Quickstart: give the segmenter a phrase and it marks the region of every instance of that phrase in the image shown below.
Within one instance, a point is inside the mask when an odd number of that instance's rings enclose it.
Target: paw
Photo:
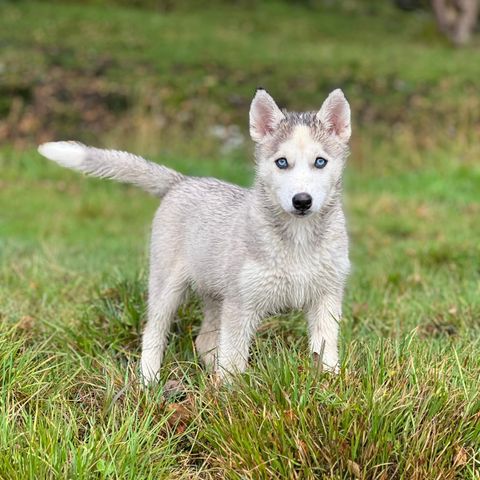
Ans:
[[[216,348],[205,353],[200,355],[200,359],[207,369],[215,369],[216,363],[217,361]]]
[[[211,369],[215,368],[217,356],[217,340],[218,336],[215,332],[215,334],[199,334],[195,341],[195,345],[197,353],[200,359],[207,368]]]
[[[320,354],[314,351],[312,355],[313,361],[315,366],[322,371],[325,371],[337,375],[339,372],[339,364],[338,359],[336,360],[326,358],[322,358]]]
[[[158,383],[159,379],[160,369],[160,360],[158,355],[150,353],[142,353],[141,364],[141,375],[143,384],[146,386],[152,385]]]
[[[230,358],[218,359],[215,368],[215,373],[221,383],[226,384],[230,384],[234,382],[235,378],[244,373],[248,366],[248,361],[240,357]]]
[[[214,371],[214,382],[217,386],[224,385],[229,385],[233,383],[235,377],[235,373],[231,371],[229,371],[224,368],[217,366]]]

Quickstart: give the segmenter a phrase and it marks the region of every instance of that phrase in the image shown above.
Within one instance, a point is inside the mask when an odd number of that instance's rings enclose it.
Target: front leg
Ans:
[[[319,356],[323,364],[324,369],[338,374],[339,365],[338,352],[338,339],[339,323],[341,318],[342,298],[342,294],[329,294],[324,296],[311,306],[307,312],[310,340],[310,346],[314,357]]]
[[[243,307],[236,302],[225,300],[222,310],[220,326],[220,333],[218,349],[218,359],[217,370],[218,376],[222,379],[228,378],[231,374],[244,372],[248,363],[249,349],[252,337],[258,325],[259,317],[255,312]]]

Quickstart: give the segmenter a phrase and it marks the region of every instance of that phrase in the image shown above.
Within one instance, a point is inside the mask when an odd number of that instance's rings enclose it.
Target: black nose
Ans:
[[[312,203],[312,198],[308,193],[304,192],[296,194],[295,194],[292,199],[292,203],[295,209],[303,212],[307,210],[311,207]]]

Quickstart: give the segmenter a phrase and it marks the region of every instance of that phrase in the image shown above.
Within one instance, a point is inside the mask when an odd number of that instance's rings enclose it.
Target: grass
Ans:
[[[0,128],[31,119],[30,128],[6,135],[0,159],[0,479],[49,478],[259,478],[478,479],[480,474],[480,293],[478,201],[478,102],[471,95],[479,66],[472,59],[473,49],[453,50],[436,35],[428,15],[403,15],[387,7],[369,12],[357,7],[355,16],[339,7],[310,9],[267,2],[252,13],[247,7],[178,8],[166,14],[101,5],[87,6],[23,2],[3,5],[0,20],[1,63],[5,68],[0,84],[9,111]],[[356,116],[355,135],[346,181],[346,201],[354,267],[347,291],[341,334],[342,370],[337,378],[315,370],[308,355],[305,323],[299,313],[267,319],[257,335],[248,372],[229,387],[215,388],[199,364],[192,344],[201,318],[201,306],[195,296],[179,311],[158,389],[142,390],[138,383],[139,342],[145,308],[148,230],[157,202],[132,188],[82,177],[43,161],[33,149],[34,142],[50,136],[67,136],[128,147],[189,174],[218,176],[247,186],[251,180],[250,146],[245,137],[248,102],[255,85],[264,83],[288,105],[314,107],[337,82],[347,90]],[[245,141],[237,148],[225,148],[224,139],[210,135],[211,126],[238,124]],[[79,116],[66,118],[68,100],[83,101],[94,91],[103,115],[116,121],[87,120],[96,107],[71,107]],[[66,89],[40,93],[43,78],[55,85],[55,74]],[[92,72],[103,58],[107,65],[99,75]],[[21,98],[20,105],[12,115],[11,98]],[[124,98],[125,103],[106,103],[104,98]],[[52,109],[39,109],[40,99]]]

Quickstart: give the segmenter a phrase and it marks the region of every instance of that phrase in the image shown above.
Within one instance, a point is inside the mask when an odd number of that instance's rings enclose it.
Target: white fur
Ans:
[[[317,114],[317,118],[334,134],[339,137],[340,141],[346,142],[350,139],[351,133],[351,116],[350,107],[341,89],[336,89],[329,95]]]
[[[307,315],[312,353],[321,355],[324,366],[333,372],[338,369],[337,342],[343,292],[349,270],[348,241],[341,201],[341,181],[350,133],[350,111],[343,93],[336,91],[329,96],[318,113],[297,114],[280,111],[271,97],[263,89],[255,95],[250,111],[250,131],[256,146],[257,173],[253,188],[245,189],[213,179],[188,177],[129,153],[98,149],[65,142],[43,144],[39,149],[40,153],[62,165],[93,175],[135,184],[153,194],[164,198],[155,216],[152,228],[148,307],[148,321],[144,331],[141,364],[142,376],[147,383],[157,381],[171,323],[190,286],[194,287],[204,302],[204,318],[196,343],[198,355],[222,377],[246,369],[251,339],[261,320],[267,316],[291,309],[302,309]],[[302,192],[310,193],[314,201],[307,214],[301,217],[292,206],[292,196]],[[279,157],[287,157],[290,167],[286,170],[279,169],[274,162]],[[329,161],[324,169],[314,168],[314,161],[320,155]]]
[[[292,199],[295,194],[304,192],[310,194],[313,200],[312,206],[308,213],[318,212],[323,206],[330,184],[339,174],[343,167],[342,160],[333,158],[327,153],[321,143],[313,139],[309,127],[302,125],[295,127],[291,136],[288,140],[280,144],[280,148],[270,157],[269,162],[262,162],[259,166],[260,175],[269,175],[273,191],[283,209],[287,212],[294,214],[295,210],[292,203]],[[283,171],[275,165],[275,160],[282,157],[288,159],[289,167]],[[326,168],[322,169],[315,168],[314,163],[317,157],[326,158],[329,162]]]
[[[278,107],[272,97],[263,89],[258,89],[254,98],[251,104],[249,115],[250,121],[250,133],[253,140],[257,142],[262,141],[265,136],[272,133],[281,121],[285,119],[284,115]]]
[[[38,148],[39,153],[49,159],[54,161],[62,166],[76,170],[80,170],[83,163],[86,157],[86,149],[82,145],[75,142],[70,142],[65,141],[61,142],[50,142],[42,144]]]

